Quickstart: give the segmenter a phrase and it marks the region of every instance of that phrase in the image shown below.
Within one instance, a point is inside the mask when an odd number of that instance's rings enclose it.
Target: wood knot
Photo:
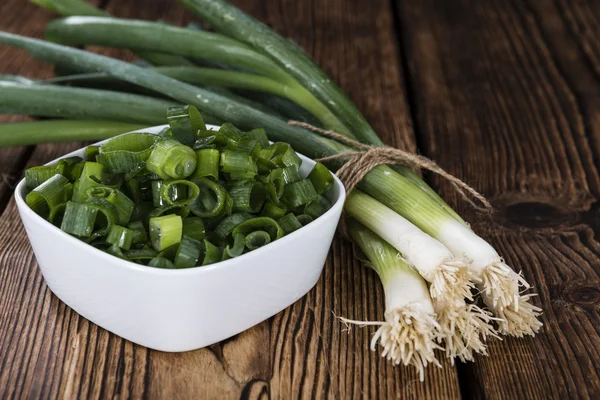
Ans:
[[[511,224],[519,226],[523,226],[529,228],[545,228],[558,226],[573,223],[577,218],[576,214],[562,208],[549,203],[539,202],[519,202],[504,207],[502,212],[505,219]]]
[[[588,284],[579,284],[566,288],[563,294],[564,299],[569,302],[579,306],[587,308],[590,307],[594,307],[600,304],[600,289],[598,285]]]

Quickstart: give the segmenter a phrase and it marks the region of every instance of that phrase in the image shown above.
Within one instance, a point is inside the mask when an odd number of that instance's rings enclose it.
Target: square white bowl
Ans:
[[[238,257],[208,266],[177,270],[166,270],[139,265],[107,254],[65,233],[33,212],[24,201],[26,190],[24,180],[20,181],[15,192],[16,204],[45,281],[54,294],[79,314],[107,330],[135,343],[160,351],[177,352],[198,349],[226,339],[267,319],[292,304],[307,293],[316,283],[322,271],[343,207],[345,196],[343,184],[334,175],[334,187],[327,193],[333,207],[323,215],[304,227],[268,245]],[[301,154],[302,163],[300,174],[305,177],[316,163]],[[140,130],[144,132],[159,133],[165,126],[159,126]],[[84,155],[84,148],[59,158]],[[47,164],[57,163],[57,159]]]

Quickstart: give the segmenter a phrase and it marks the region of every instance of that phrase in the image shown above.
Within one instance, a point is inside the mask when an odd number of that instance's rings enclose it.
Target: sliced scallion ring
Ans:
[[[153,150],[154,145],[160,140],[159,136],[153,134],[139,133],[130,133],[114,137],[107,142],[100,146],[96,159],[100,163],[104,165],[109,173],[125,173],[134,169],[142,162],[149,158]]]
[[[232,231],[233,235],[240,233],[246,236],[250,234],[255,231],[266,231],[269,235],[272,242],[282,237],[285,233],[276,221],[271,218],[265,217],[257,217],[245,221],[236,226]]]
[[[189,204],[189,206],[193,214],[203,218],[217,218],[223,216],[226,212],[226,203],[229,197],[227,190],[219,184],[205,177],[198,178],[192,178],[192,182],[199,188],[199,194],[194,201]]]
[[[194,201],[200,194],[200,189],[194,182],[186,180],[171,180],[169,181],[163,181],[160,190],[160,196],[164,203],[169,205],[180,206],[188,205]]]

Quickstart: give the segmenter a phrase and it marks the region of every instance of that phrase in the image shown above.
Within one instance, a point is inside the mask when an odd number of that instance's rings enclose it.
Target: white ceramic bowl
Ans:
[[[287,307],[306,294],[316,283],[320,275],[340,217],[345,197],[343,185],[336,177],[333,189],[328,193],[333,207],[310,224],[266,246],[239,257],[208,266],[181,270],[166,270],[143,266],[120,259],[98,250],[63,232],[39,216],[26,205],[24,179],[18,184],[15,195],[19,212],[46,283],[55,295],[79,314],[105,329],[133,342],[157,350],[175,352],[192,350],[207,346],[232,336],[261,322]],[[306,176],[315,162],[301,155],[301,175]],[[64,156],[83,156],[84,148]],[[142,131],[156,133],[164,127],[152,127]]]

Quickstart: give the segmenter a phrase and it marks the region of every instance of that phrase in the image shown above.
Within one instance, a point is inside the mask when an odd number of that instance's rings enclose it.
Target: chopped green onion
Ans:
[[[179,246],[179,244],[175,244],[171,246],[170,246],[163,250],[158,253],[157,257],[161,257],[169,260],[174,262],[175,257],[177,253]]]
[[[154,145],[160,140],[159,136],[147,133],[134,132],[118,136],[111,139],[107,142],[100,146],[98,155],[96,157],[97,162],[103,164],[109,173],[125,173],[135,168],[143,161],[147,160],[153,151]]]
[[[156,258],[152,258],[148,264],[148,266],[156,268],[167,269],[174,269],[176,268],[174,264],[174,263],[167,259],[162,257],[154,257]]]
[[[114,205],[117,211],[118,218],[117,220],[119,224],[125,225],[130,221],[133,211],[135,205],[133,201],[120,191],[115,189],[106,199],[109,202]]]
[[[171,180],[169,181],[163,181],[160,187],[160,196],[165,204],[169,205],[180,206],[188,205],[196,199],[200,193],[199,187],[193,182],[186,180]]]
[[[314,200],[307,204],[304,210],[305,214],[309,215],[315,219],[319,217],[325,213],[325,212],[331,208],[331,203],[326,198],[322,196],[318,196],[317,200]]]
[[[183,235],[175,257],[174,262],[176,268],[191,268],[196,266],[198,262],[202,249],[202,243],[200,241],[185,235]]]
[[[149,260],[157,256],[158,252],[154,249],[146,248],[147,249],[142,249],[130,250],[125,253],[126,257],[130,260],[137,261],[142,261]]]
[[[190,208],[186,206],[171,206],[167,205],[150,210],[149,217],[151,218],[168,215],[177,215],[182,218],[186,218],[190,212]]]
[[[275,157],[275,153],[277,152],[277,148],[274,146],[268,145],[270,146],[264,147],[258,151],[258,156],[256,157],[260,160],[266,160],[270,162],[273,157]]]
[[[192,147],[194,150],[209,149],[214,149],[217,147],[218,143],[218,139],[216,135],[210,135],[204,137],[200,136],[194,143]],[[210,131],[205,131],[208,132],[212,132]]]
[[[236,127],[230,122],[225,122],[227,123],[222,124],[218,132],[218,137],[224,145],[228,148],[236,148],[237,144],[242,137],[244,133]]]
[[[242,222],[234,228],[232,233],[234,234],[240,233],[247,236],[252,232],[260,230],[268,232],[272,241],[274,241],[280,238],[284,235],[284,231],[275,220],[267,217],[255,217]]]
[[[262,207],[266,199],[266,191],[263,184],[259,182],[254,182],[245,184],[237,185],[230,188],[229,194],[233,202],[233,212],[241,212],[258,213]]]
[[[136,244],[145,243],[148,239],[144,225],[141,221],[136,221],[129,224],[128,227],[132,232],[132,244]]]
[[[100,147],[92,145],[85,148],[84,155],[85,162],[86,161],[98,162],[97,161],[97,155],[98,157]]]
[[[142,193],[142,186],[138,178],[132,178],[125,181],[125,190],[129,198],[133,200],[135,204],[142,201],[143,194]]]
[[[65,202],[66,203],[59,204],[51,208],[48,219],[49,222],[58,227],[60,227],[61,226],[67,203]]]
[[[247,136],[252,139],[257,140],[261,147],[265,147],[269,145],[269,142],[265,129],[261,128],[257,128],[247,132],[246,133]],[[271,158],[270,156],[269,159]]]
[[[130,221],[134,222],[139,221],[143,222],[143,223],[147,224],[149,217],[150,219],[150,215],[154,210],[153,203],[144,201],[136,203],[135,204]]]
[[[31,190],[37,187],[49,179],[57,174],[64,174],[64,165],[52,165],[50,166],[40,166],[28,168],[25,172],[25,177],[26,185],[27,189]]]
[[[293,213],[288,213],[277,221],[281,228],[284,230],[285,234],[288,234],[296,230],[300,229],[303,225]]]
[[[154,180],[156,181],[151,181],[152,193],[152,200],[154,207],[159,207],[167,205],[161,194],[161,188],[163,184],[164,181],[160,180]]]
[[[276,204],[268,200],[261,213],[262,216],[269,217],[277,220],[281,218],[285,215],[287,211],[287,207],[282,204]]]
[[[105,199],[114,206],[117,212],[117,223],[123,225],[127,224],[131,218],[135,205],[133,201],[120,191],[118,189],[114,189],[104,186],[103,186],[89,188],[86,194],[88,198],[96,197]]]
[[[277,166],[273,163],[270,160],[261,158],[257,158],[256,163],[258,170],[259,174],[267,174],[271,171],[277,168]]]
[[[78,181],[78,186],[73,195],[73,201],[78,202],[82,202],[89,198],[88,191],[89,189],[94,187],[103,186],[101,179],[103,175],[104,169],[103,165],[99,163],[95,162],[85,162],[81,175]]]
[[[201,149],[196,151],[197,166],[192,176],[195,177],[211,177],[218,181],[219,178],[219,170],[220,154],[219,150],[213,149]]]
[[[110,230],[106,239],[106,242],[128,251],[132,244],[134,236],[134,232],[130,229],[117,225],[113,225]]]
[[[80,176],[84,165],[83,161],[81,157],[73,156],[75,157],[71,157],[63,158],[58,161],[57,166],[62,172],[61,174],[71,181],[77,180]]]
[[[313,218],[309,215],[305,214],[299,214],[301,215],[297,215],[297,220],[303,225],[301,226],[305,226],[312,222],[313,222]]]
[[[120,247],[115,245],[111,245],[105,250],[107,253],[119,258],[124,259],[126,259],[126,257],[123,253]]]
[[[150,238],[153,248],[158,251],[161,251],[180,242],[182,237],[182,220],[181,216],[172,214],[150,218],[149,224]]]
[[[203,218],[217,218],[222,216],[225,214],[226,204],[229,198],[227,191],[220,185],[207,178],[201,177],[203,178],[192,178],[192,182],[196,184],[200,191],[199,196],[189,205],[193,214]]]
[[[264,180],[266,189],[271,201],[278,204],[280,199],[283,194],[284,187],[286,183],[285,181],[284,170],[280,168],[276,168],[270,172]]]
[[[138,163],[132,168],[128,171],[123,174],[123,179],[126,181],[133,179],[137,177],[141,177],[143,174],[143,172],[147,172],[146,165],[145,161],[141,161]]]
[[[112,227],[118,220],[118,211],[114,205],[105,199],[95,197],[91,197],[84,201],[86,204],[96,208],[98,212],[96,217],[94,231],[91,237],[95,238],[107,235]]]
[[[92,205],[88,204],[81,204],[73,202],[67,202],[61,225],[61,230],[70,234],[81,237],[90,237],[94,231],[94,227],[98,211],[98,209]]]
[[[72,186],[66,178],[58,173],[38,186],[26,196],[26,203],[31,209],[44,218],[48,218],[50,213],[53,208],[69,200],[69,194],[71,194]]]
[[[326,193],[333,185],[334,181],[333,177],[331,173],[326,166],[319,162],[317,162],[310,173],[309,172],[308,178],[311,182],[317,193],[321,195]]]
[[[289,144],[281,142],[276,143],[271,146],[276,146],[277,152],[276,150],[275,156],[270,160],[280,167],[287,167],[294,166],[298,169],[303,162]]]
[[[182,179],[191,175],[194,171],[196,167],[196,154],[191,148],[182,144],[175,140],[169,139],[156,144],[150,156],[146,162],[146,166],[149,171],[156,174],[162,179]]]
[[[317,199],[318,195],[315,190],[310,180],[304,179],[299,181],[295,182],[289,184],[284,187],[284,192],[282,196],[282,201],[288,205],[289,207],[294,208],[307,204],[316,199]]]
[[[220,238],[224,239],[229,236],[237,226],[243,222],[252,218],[251,214],[243,213],[237,213],[239,214],[234,214],[223,219],[215,228],[215,232]]]
[[[206,231],[204,223],[202,219],[197,217],[189,217],[184,219],[183,220],[183,226],[182,231],[184,235],[197,240],[200,241],[204,240],[206,236]]]
[[[255,176],[258,171],[256,164],[250,155],[244,152],[225,150],[221,153],[220,164],[224,172],[247,175],[247,177],[252,178]]]
[[[259,230],[260,231],[254,231],[248,234],[245,238],[245,246],[250,250],[254,250],[270,243],[271,242],[271,238],[268,232]]]
[[[238,233],[233,235],[233,245],[227,245],[223,253],[224,259],[227,255],[227,258],[231,258],[239,256],[242,254],[245,248],[246,239],[243,234]]]
[[[296,182],[301,180],[299,173],[298,167],[294,166],[290,166],[290,167],[283,168],[283,176],[284,182],[286,185],[290,183]]]
[[[189,105],[184,106],[175,106],[168,109],[167,114],[167,119],[172,132],[172,136],[184,145],[190,146],[195,142],[196,134],[199,130],[206,130],[206,126],[199,111],[196,107]]]
[[[216,263],[222,260],[223,250],[219,247],[216,246],[209,241],[205,239],[203,243],[204,243],[205,253],[202,265],[203,266],[211,264]]]
[[[259,153],[260,149],[259,142],[246,136],[244,136],[238,141],[237,146],[232,150],[235,150],[246,153],[256,158]]]

